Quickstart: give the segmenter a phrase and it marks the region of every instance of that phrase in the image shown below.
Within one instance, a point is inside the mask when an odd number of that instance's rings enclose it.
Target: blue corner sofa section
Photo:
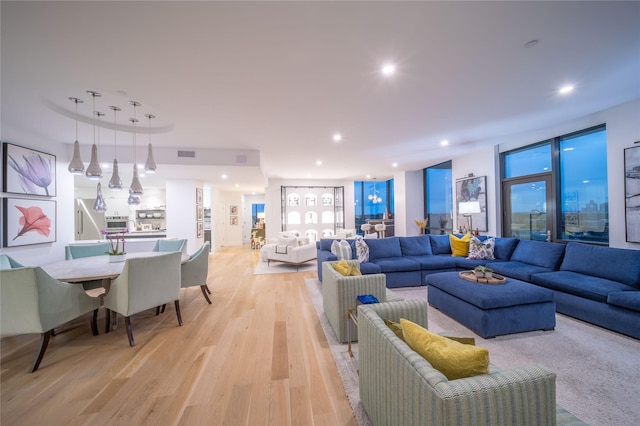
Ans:
[[[430,274],[440,272],[469,270],[479,265],[485,265],[502,275],[530,283],[553,291],[556,311],[617,332],[640,339],[640,250],[613,248],[571,242],[567,244],[506,238],[495,238],[494,260],[476,260],[452,256],[448,235],[422,235],[409,237],[394,237],[366,240],[369,250],[369,261],[359,265],[363,274],[384,273],[389,288],[425,285],[425,277]],[[331,252],[331,238],[317,241],[318,277],[322,282],[322,262],[337,259]],[[357,258],[354,240],[347,240],[352,245],[352,258]]]

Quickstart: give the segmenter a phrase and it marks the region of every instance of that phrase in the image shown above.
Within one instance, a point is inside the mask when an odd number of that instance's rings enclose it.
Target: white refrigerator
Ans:
[[[105,215],[106,214],[94,212],[92,208],[95,201],[94,199],[75,199],[75,240],[98,240],[103,238],[101,231],[106,228]]]

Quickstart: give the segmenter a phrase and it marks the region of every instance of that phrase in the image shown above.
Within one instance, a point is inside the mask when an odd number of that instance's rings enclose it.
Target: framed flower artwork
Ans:
[[[56,157],[53,155],[12,144],[8,143],[3,143],[3,191],[9,193],[52,197],[56,196]]]
[[[56,201],[51,200],[12,198],[3,198],[3,247],[9,247],[56,242]]]

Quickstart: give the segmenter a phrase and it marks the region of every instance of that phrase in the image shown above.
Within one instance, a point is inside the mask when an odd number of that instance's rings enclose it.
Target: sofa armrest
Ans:
[[[323,272],[323,283],[322,287],[324,311],[339,342],[343,343],[347,342],[349,333],[353,340],[357,340],[357,328],[347,317],[347,308],[356,307],[357,295],[366,294],[372,294],[381,302],[386,302],[386,276],[382,274],[372,274],[356,276],[344,276],[338,273],[332,266],[333,262],[323,262],[322,266]],[[359,263],[354,260],[349,260],[350,264]]]

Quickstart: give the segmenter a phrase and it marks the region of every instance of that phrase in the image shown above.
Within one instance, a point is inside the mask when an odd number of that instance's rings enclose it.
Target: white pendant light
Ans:
[[[80,152],[80,147],[78,139],[78,103],[83,103],[83,101],[77,98],[73,97],[69,97],[75,104],[75,131],[76,135],[74,145],[74,150],[72,159],[68,167],[69,172],[75,175],[82,175],[84,172],[84,165],[81,159]]]
[[[114,116],[114,150],[113,171],[112,176],[108,184],[108,186],[111,190],[118,191],[122,189],[123,187],[122,181],[119,175],[118,163],[117,158],[117,144],[116,113],[122,109],[116,106],[110,106],[109,108],[113,110]]]
[[[133,177],[131,185],[129,189],[130,196],[128,200],[128,205],[136,205],[140,203],[140,198],[143,194],[143,188],[140,182],[138,173],[138,169],[136,159],[136,124],[138,121],[136,117],[136,107],[142,105],[136,101],[130,101],[130,103],[133,107],[134,117],[129,120],[133,125],[133,155],[134,159],[133,170]]]
[[[97,188],[97,194],[95,202],[93,206],[93,211],[100,213],[104,213],[107,209],[107,206],[102,195],[101,187],[101,183],[99,182],[98,181]]]
[[[153,157],[153,153],[151,141],[151,119],[156,118],[153,114],[144,114],[149,120],[149,137],[148,152],[148,156],[144,168],[148,173],[155,173],[157,169],[157,166],[155,162]]]
[[[93,134],[94,142],[91,149],[91,158],[90,163],[85,173],[88,178],[94,180],[98,180],[102,177],[103,173],[98,160],[98,149],[96,145],[96,125],[94,119],[93,128]],[[87,93],[91,94],[93,98],[93,113],[96,114],[95,105],[95,98],[101,96],[101,94],[97,92],[93,91],[87,91]]]

